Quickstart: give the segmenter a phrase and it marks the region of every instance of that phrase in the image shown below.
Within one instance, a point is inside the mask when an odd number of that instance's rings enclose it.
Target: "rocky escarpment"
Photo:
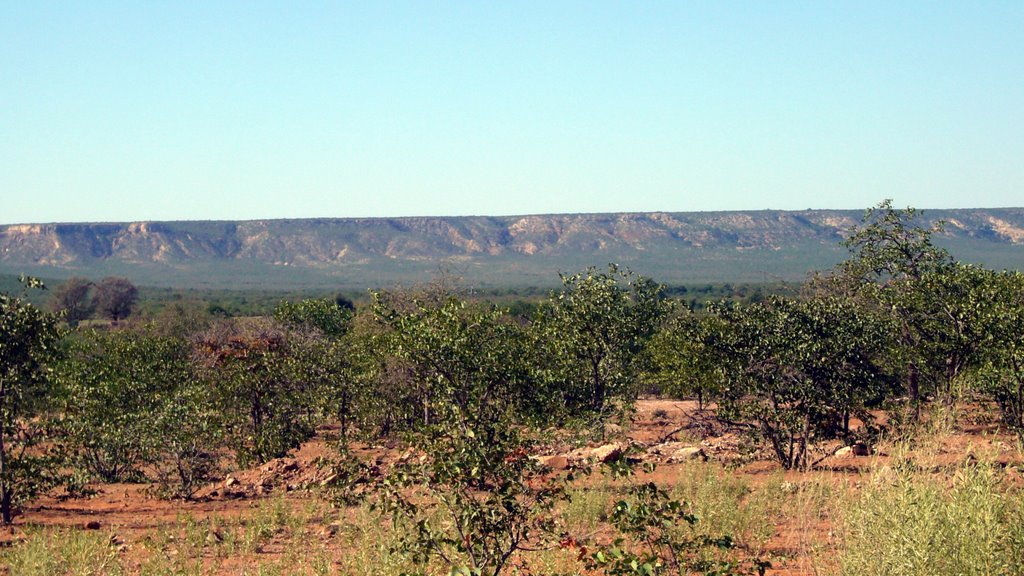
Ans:
[[[860,220],[860,211],[813,210],[809,211],[780,211],[542,215],[498,217],[435,217],[274,220],[227,222],[166,222],[25,224],[0,226],[0,269],[11,272],[25,267],[53,270],[83,270],[100,265],[119,267],[143,266],[153,269],[172,267],[180,271],[198,264],[235,263],[298,267],[326,271],[340,267],[367,266],[382,269],[389,265],[446,262],[528,262],[532,260],[587,263],[621,259],[635,262],[660,261],[685,255],[689,258],[740,251],[788,252],[818,245],[834,250],[848,229]],[[999,247],[1004,253],[1024,246],[1024,209],[976,209],[925,212],[927,218],[946,220],[946,241],[981,243]]]

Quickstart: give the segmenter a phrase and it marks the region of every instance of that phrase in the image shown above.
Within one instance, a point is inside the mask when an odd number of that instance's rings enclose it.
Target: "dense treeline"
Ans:
[[[464,533],[490,530],[488,538],[453,543],[434,533],[419,534],[422,550],[482,546],[476,557],[493,560],[525,543],[530,525],[558,491],[537,493],[538,464],[526,457],[535,431],[554,427],[584,429],[603,435],[607,420],[626,417],[638,393],[650,392],[717,404],[717,416],[749,431],[788,469],[810,466],[823,439],[870,440],[873,412],[888,410],[894,423],[913,421],[927,402],[947,402],[966,389],[986,396],[1000,407],[1006,425],[1024,436],[1024,275],[961,264],[931,241],[937,229],[919,227],[915,210],[896,210],[887,202],[871,209],[846,240],[851,257],[835,269],[814,275],[791,296],[753,292],[745,300],[695,306],[683,290],[671,290],[613,265],[562,277],[562,288],[531,304],[513,309],[467,296],[445,280],[412,289],[380,291],[358,309],[344,296],[280,303],[269,317],[226,318],[198,308],[172,307],[147,321],[123,321],[137,296],[126,280],[113,278],[94,285],[78,278],[60,287],[60,316],[40,311],[20,297],[0,294],[0,505],[6,523],[19,504],[58,482],[75,492],[91,481],[155,481],[168,496],[186,497],[219,473],[226,454],[242,465],[259,464],[288,453],[328,421],[339,424],[343,439],[400,438],[434,457],[410,467],[388,493],[396,518],[415,514],[400,487],[416,480],[432,487],[441,502],[465,515]],[[93,310],[102,309],[113,325],[75,328]],[[488,504],[467,496],[466,487],[487,487],[497,500]],[[489,536],[514,524],[524,530],[499,541]],[[480,510],[503,510],[498,521]],[[499,524],[479,526],[485,515]]]

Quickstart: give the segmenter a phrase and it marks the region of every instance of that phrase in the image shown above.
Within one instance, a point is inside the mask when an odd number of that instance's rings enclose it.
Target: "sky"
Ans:
[[[1024,206],[1024,2],[551,2],[419,2],[4,2],[0,8],[0,223],[291,218],[830,208],[862,209],[891,197],[896,205],[929,208]]]

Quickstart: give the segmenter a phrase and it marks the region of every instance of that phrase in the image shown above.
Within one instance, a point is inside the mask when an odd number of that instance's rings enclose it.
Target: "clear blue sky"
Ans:
[[[888,197],[919,208],[1024,206],[1024,2],[466,2],[269,3],[265,2],[3,2],[0,16],[0,222],[440,215],[749,209],[864,208]]]

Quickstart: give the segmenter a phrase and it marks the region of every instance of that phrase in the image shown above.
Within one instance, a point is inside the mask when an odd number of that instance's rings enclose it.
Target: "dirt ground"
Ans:
[[[276,498],[296,508],[324,498],[317,489],[330,480],[331,469],[321,466],[321,459],[334,453],[329,444],[333,430],[325,427],[319,436],[288,456],[249,470],[238,470],[199,491],[194,501],[175,501],[158,498],[150,486],[142,484],[103,484],[92,486],[95,494],[84,498],[66,498],[53,493],[29,504],[11,527],[0,529],[0,546],[12,546],[33,530],[61,527],[83,531],[98,530],[111,534],[127,554],[157,530],[180,523],[183,516],[196,520],[215,518],[220,521],[243,518],[269,499]],[[839,445],[825,447],[815,468],[808,472],[782,471],[764,450],[751,450],[741,435],[714,419],[710,410],[699,411],[695,402],[651,399],[639,401],[633,422],[625,432],[610,426],[609,436],[620,435],[620,444],[632,443],[639,452],[658,463],[656,479],[671,485],[688,459],[699,458],[718,463],[754,487],[773,480],[794,487],[813,481],[853,491],[872,469],[890,464],[893,457],[884,448],[866,457],[851,454],[827,455]],[[770,574],[794,576],[818,574],[821,561],[815,550],[827,545],[835,533],[830,518],[799,516],[783,519],[771,528],[773,533],[765,548],[773,564]],[[978,415],[937,440],[926,466],[941,466],[958,463],[981,452],[1002,465],[1020,467],[1021,458],[1012,438],[997,433],[995,424]],[[585,456],[601,443],[589,447],[556,449],[540,458],[562,457],[568,459]],[[283,553],[279,546],[267,545],[252,553],[270,556]],[[364,455],[381,457],[382,448],[375,451],[363,450]],[[310,533],[321,534],[326,527],[311,527]],[[218,573],[237,574],[229,570]]]

